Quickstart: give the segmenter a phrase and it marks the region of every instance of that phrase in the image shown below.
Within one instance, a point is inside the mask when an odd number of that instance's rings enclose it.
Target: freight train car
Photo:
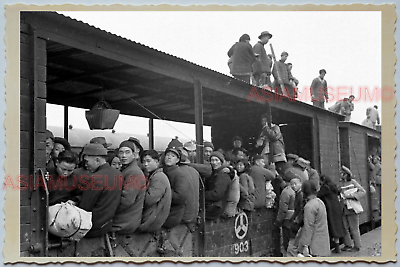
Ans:
[[[21,70],[20,85],[21,124],[20,129],[20,171],[28,177],[31,173],[36,179],[30,182],[36,184],[42,179],[46,167],[45,157],[46,103],[64,105],[64,137],[68,139],[68,106],[90,110],[101,100],[106,101],[122,114],[149,118],[150,149],[154,147],[152,119],[159,119],[196,124],[197,160],[203,162],[203,125],[211,126],[212,141],[216,148],[229,149],[232,137],[238,135],[243,136],[245,147],[253,151],[255,139],[261,131],[260,116],[265,113],[269,114],[269,121],[281,126],[286,145],[286,153],[294,153],[310,160],[313,168],[332,177],[338,177],[344,151],[341,154],[339,126],[343,116],[282,96],[214,71],[125,39],[53,12],[21,12],[20,65]],[[200,211],[197,225],[181,225],[170,230],[149,234],[136,233],[130,236],[103,239],[94,245],[83,240],[77,243],[59,239],[49,239],[47,232],[47,214],[46,191],[44,187],[20,192],[20,256],[118,256],[125,257],[148,256],[193,256],[197,257],[266,256],[279,255],[279,232],[273,225],[277,210],[264,208],[251,212],[241,212],[231,218],[221,218],[215,221],[204,220],[204,191],[200,189]],[[161,241],[169,247],[159,247]]]

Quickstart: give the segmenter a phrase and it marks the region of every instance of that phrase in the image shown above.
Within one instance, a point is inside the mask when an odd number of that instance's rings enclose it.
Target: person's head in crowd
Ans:
[[[219,151],[215,151],[211,153],[210,158],[210,163],[214,171],[218,169],[224,164],[225,160],[225,159],[222,153],[218,152]]]
[[[78,157],[75,153],[70,150],[66,150],[59,153],[57,158],[56,159],[55,163],[56,169],[57,174],[62,177],[67,177],[72,174],[78,163]]]
[[[337,187],[334,182],[330,179],[330,177],[326,175],[321,175],[320,177],[320,181],[321,185],[327,185],[331,190],[331,191],[335,192],[337,191]]]
[[[244,34],[239,38],[239,42],[250,42],[250,36],[248,34]]]
[[[243,141],[241,137],[239,136],[235,136],[232,141],[233,142],[233,146],[234,150],[236,148],[240,148],[242,147]]]
[[[140,141],[136,138],[130,137],[129,139],[124,141],[119,145],[118,154],[119,157],[123,166],[129,165],[133,162],[138,162],[140,157],[140,153],[143,151],[143,147],[141,146]]]
[[[107,152],[107,161],[110,165],[112,167],[118,170],[120,170],[122,166],[121,160],[120,159],[118,155],[118,151],[112,150]]]
[[[206,141],[203,143],[204,149],[204,160],[209,161],[210,161],[210,157],[212,152],[214,151],[214,147],[213,143],[209,142],[210,141]]]
[[[264,168],[265,166],[265,161],[263,156],[258,154],[254,156],[253,159],[253,164],[260,167]]]
[[[232,151],[233,156],[237,159],[243,159],[247,158],[246,151],[244,148],[240,147],[236,148],[235,147]]]
[[[307,168],[307,164],[305,159],[300,157],[295,161],[296,165],[297,165],[303,170],[305,170]]]
[[[235,167],[236,171],[240,174],[245,172],[249,172],[250,168],[250,164],[247,159],[240,159],[236,162]]]
[[[293,66],[292,63],[287,63],[287,68],[288,66],[289,71],[291,71]]]
[[[46,151],[46,163],[50,161],[52,154],[52,152],[54,148],[54,137],[53,133],[49,130],[46,130],[46,138],[45,142],[46,146],[45,153]]]
[[[95,137],[91,139],[90,142],[91,143],[97,143],[102,145],[106,148],[108,148],[112,145],[111,143],[107,143],[105,137]]]
[[[374,155],[372,158],[372,163],[375,164],[380,163],[380,157],[378,155]]]
[[[284,50],[281,54],[281,58],[280,61],[284,63],[287,59],[288,57],[288,53],[285,51]]]
[[[178,163],[182,164],[186,164],[191,163],[188,151],[183,147],[184,148],[179,148],[180,158],[180,162]]]
[[[232,165],[234,161],[234,155],[230,152],[232,151],[223,151],[222,149],[218,149],[218,153],[219,151],[224,157],[225,161],[225,165],[228,166],[232,166]]]
[[[179,148],[173,147],[167,147],[167,150],[166,148],[165,153],[164,164],[169,167],[177,165],[180,161],[181,157],[181,155],[179,151]]]
[[[373,108],[378,109],[378,106],[376,105],[373,106],[375,107]]]
[[[301,189],[304,195],[304,197],[308,197],[312,195],[316,195],[317,193],[317,189],[316,184],[308,180],[307,180],[302,183]]]
[[[325,69],[321,69],[320,71],[319,69],[319,74],[320,74],[319,76],[322,80],[326,74],[326,70]]]
[[[293,165],[299,157],[298,155],[290,153],[291,154],[287,154],[286,156],[288,164],[289,163]]]
[[[350,169],[345,166],[342,166],[340,170],[340,177],[342,181],[351,181],[351,180],[353,176],[353,175]]]
[[[301,189],[302,185],[301,180],[299,177],[295,177],[290,180],[290,185],[293,190],[293,191],[297,192]]]
[[[92,144],[88,143],[90,144],[85,145],[82,153],[85,161],[86,167],[88,171],[93,173],[96,172],[99,167],[107,163],[107,150],[103,145],[99,144]]]
[[[196,143],[193,141],[189,141],[184,144],[185,151],[186,150],[188,153],[188,157],[190,162],[195,162],[196,156]]]
[[[271,38],[272,38],[272,34],[267,31],[263,31],[258,37],[259,38],[261,43],[265,45],[265,43],[266,45]]]
[[[63,151],[67,150],[71,150],[71,147],[69,143],[65,138],[59,137],[55,137],[54,140],[53,157],[58,157],[58,154]]]
[[[261,115],[261,124],[264,128],[265,125],[267,125],[269,115],[266,113],[265,113]]]
[[[145,150],[142,154],[141,158],[142,164],[142,165],[147,172],[147,173],[151,173],[153,172],[160,167],[160,157],[158,152],[154,150]]]
[[[354,95],[350,95],[349,98],[350,103],[351,102],[354,101],[355,97]]]

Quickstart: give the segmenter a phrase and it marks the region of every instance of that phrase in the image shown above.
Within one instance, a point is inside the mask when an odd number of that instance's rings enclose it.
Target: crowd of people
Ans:
[[[196,155],[197,144],[193,141],[183,144],[177,139],[172,139],[165,150],[160,153],[154,150],[144,150],[138,139],[132,137],[120,143],[117,150],[106,149],[111,145],[102,137],[94,137],[83,147],[79,155],[72,152],[68,141],[63,138],[55,137],[47,130],[46,148],[47,168],[50,179],[55,177],[64,181],[65,187],[54,188],[49,185],[49,205],[67,202],[91,213],[93,225],[84,238],[95,238],[105,236],[128,235],[137,231],[144,232],[159,232],[185,223],[190,229],[194,229],[198,221],[199,211],[199,187],[204,184],[205,220],[216,220],[221,217],[232,217],[242,211],[253,211],[260,208],[275,209],[277,216],[273,226],[281,233],[283,250],[275,256],[329,256],[333,245],[335,252],[339,253],[339,238],[343,238],[346,250],[356,251],[361,248],[358,215],[363,210],[359,201],[366,192],[354,178],[350,170],[342,166],[340,184],[334,184],[330,178],[320,174],[311,167],[310,161],[297,155],[285,152],[283,138],[278,125],[267,124],[268,115],[264,114],[261,117],[262,129],[257,144],[262,153],[250,156],[244,146],[241,136],[235,136],[232,141],[232,149],[225,151],[218,149],[209,141],[203,142],[204,163],[197,162]],[[278,237],[274,242],[281,242]]]

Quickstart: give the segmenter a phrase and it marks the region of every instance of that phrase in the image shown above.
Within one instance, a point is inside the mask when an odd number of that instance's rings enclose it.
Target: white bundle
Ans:
[[[49,207],[48,227],[48,231],[54,235],[59,237],[68,238],[72,240],[78,241],[85,236],[92,226],[92,213],[84,210],[70,203],[61,203]]]

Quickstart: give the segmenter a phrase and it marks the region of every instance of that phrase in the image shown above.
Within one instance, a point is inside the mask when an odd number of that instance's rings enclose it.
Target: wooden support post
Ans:
[[[148,135],[149,141],[149,149],[154,149],[154,120],[153,118],[149,118],[149,131]]]
[[[69,117],[68,108],[69,106],[68,105],[64,105],[64,130],[63,128],[64,133],[64,137],[67,141],[68,140],[68,136],[69,124],[68,115]]]
[[[204,156],[203,151],[204,151],[203,142],[203,95],[202,86],[199,80],[194,80],[194,90],[195,118],[196,138],[196,142],[197,146],[196,149],[196,153],[197,163],[201,163],[202,164],[204,160]]]

